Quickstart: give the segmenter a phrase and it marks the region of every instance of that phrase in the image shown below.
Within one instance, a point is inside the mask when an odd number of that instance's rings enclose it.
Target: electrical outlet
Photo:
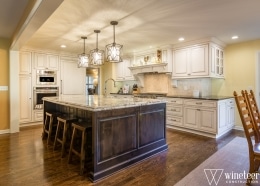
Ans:
[[[8,91],[8,86],[0,86],[0,91]]]

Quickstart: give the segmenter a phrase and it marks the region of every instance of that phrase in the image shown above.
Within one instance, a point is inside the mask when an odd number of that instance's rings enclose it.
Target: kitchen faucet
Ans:
[[[106,83],[110,80],[112,80],[114,83],[114,87],[116,87],[115,80],[112,78],[110,78],[106,80],[105,83],[105,97],[107,95],[106,90]]]

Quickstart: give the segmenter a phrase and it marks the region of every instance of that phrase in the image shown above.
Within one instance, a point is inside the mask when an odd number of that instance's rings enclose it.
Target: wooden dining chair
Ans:
[[[249,108],[253,117],[254,123],[256,128],[256,132],[258,136],[258,142],[260,142],[260,115],[259,110],[255,97],[254,93],[251,89],[249,94],[246,90],[243,92],[243,96],[246,97],[247,101],[249,105]]]
[[[241,119],[245,134],[248,143],[249,157],[249,173],[253,173],[258,172],[260,163],[260,145],[256,131],[256,126],[254,123],[253,115],[252,114],[249,107],[249,103],[247,101],[244,91],[240,91],[242,95],[238,95],[234,90],[234,95],[236,103],[239,113]],[[248,183],[249,183],[253,180],[252,179],[248,179]]]

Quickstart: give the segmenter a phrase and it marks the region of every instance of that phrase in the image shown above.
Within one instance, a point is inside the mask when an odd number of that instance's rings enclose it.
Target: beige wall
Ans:
[[[212,93],[218,95],[223,95],[232,96],[234,90],[239,92],[243,89],[248,89],[251,87],[255,92],[256,88],[255,86],[256,84],[255,79],[256,73],[255,75],[255,70],[256,66],[255,66],[257,58],[256,59],[257,54],[260,50],[260,40],[256,40],[252,41],[236,44],[229,45],[225,49],[225,80],[220,80],[212,79]],[[236,125],[242,126],[240,118],[236,108]]]
[[[10,40],[0,38],[0,86],[8,86],[9,88],[9,54]],[[9,91],[0,91],[0,114],[1,118],[0,123],[0,130],[5,130],[10,128],[9,117]]]

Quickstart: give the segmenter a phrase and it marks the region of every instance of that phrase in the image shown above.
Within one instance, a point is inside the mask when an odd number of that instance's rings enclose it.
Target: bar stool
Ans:
[[[70,147],[68,161],[68,163],[71,163],[72,159],[72,153],[79,157],[80,159],[80,175],[83,175],[84,171],[85,162],[86,156],[87,133],[89,130],[90,132],[92,128],[91,124],[86,123],[82,123],[76,122],[77,123],[72,122],[73,132]],[[78,151],[76,148],[75,139],[77,135],[78,132],[81,132],[81,143],[80,148]]]
[[[56,132],[54,143],[54,150],[56,149],[57,143],[57,142],[61,143],[61,156],[63,159],[65,152],[65,148],[67,140],[70,140],[71,135],[70,128],[72,122],[77,121],[77,119],[76,118],[72,118],[64,116],[58,116],[57,118],[58,122]],[[62,130],[62,136],[60,133]],[[68,138],[70,139],[67,139]]]
[[[47,112],[45,113],[46,117],[45,115],[45,121],[43,131],[42,138],[46,137],[45,136],[46,133],[47,135],[47,144],[48,146],[51,138],[52,133],[54,129],[57,125],[56,118],[58,117],[56,116],[60,114],[56,113],[53,113]]]

